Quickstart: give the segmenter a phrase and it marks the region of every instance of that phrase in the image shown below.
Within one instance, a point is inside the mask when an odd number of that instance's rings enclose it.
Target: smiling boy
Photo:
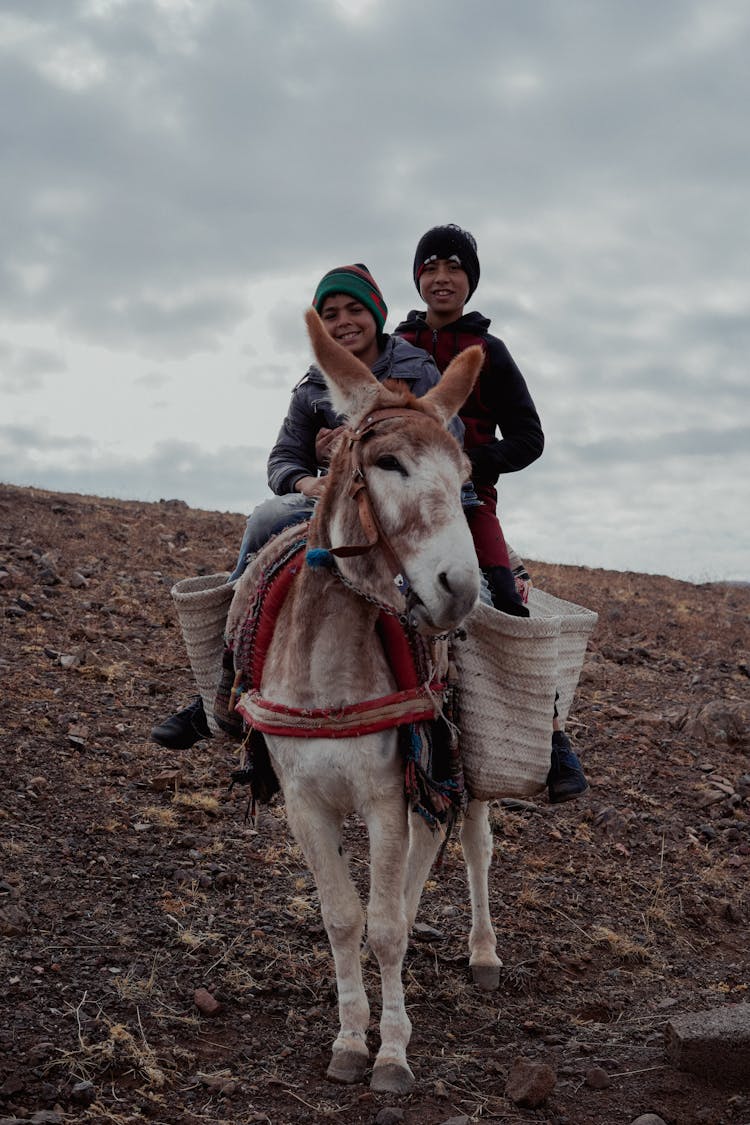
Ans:
[[[487,580],[495,608],[516,616],[528,616],[528,611],[517,588],[504,535],[497,516],[497,480],[502,474],[519,471],[535,461],[544,449],[544,437],[539,417],[524,379],[503,341],[489,332],[490,320],[477,312],[464,313],[464,308],[477,286],[481,274],[474,235],[454,224],[430,228],[419,241],[413,263],[413,279],[427,310],[412,310],[395,332],[432,355],[441,373],[456,354],[472,344],[480,344],[485,352],[485,362],[474,389],[459,414],[465,426],[464,449],[471,462],[473,485],[482,504],[466,512],[480,566]],[[583,770],[556,718],[553,725],[551,767],[547,781],[550,799],[554,803],[574,798],[589,788]]]

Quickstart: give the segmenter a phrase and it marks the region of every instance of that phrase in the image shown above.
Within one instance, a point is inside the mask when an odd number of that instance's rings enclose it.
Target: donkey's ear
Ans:
[[[351,418],[357,418],[369,409],[381,385],[366,365],[335,341],[327,332],[316,310],[310,307],[305,313],[305,320],[316,359],[325,377],[334,410]]]
[[[423,401],[428,402],[437,409],[446,425],[460,409],[470,394],[484,362],[484,352],[480,345],[472,345],[460,353],[450,362],[438,384],[427,392],[423,397]]]

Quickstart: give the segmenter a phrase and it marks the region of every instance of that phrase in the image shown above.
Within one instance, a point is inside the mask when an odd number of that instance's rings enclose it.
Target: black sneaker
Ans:
[[[197,696],[190,705],[153,728],[151,732],[151,739],[163,746],[172,749],[188,749],[202,739],[210,738],[211,734],[206,717],[201,696]]]
[[[546,777],[550,803],[559,803],[573,799],[587,791],[589,785],[579,760],[573,751],[568,737],[563,731],[553,731],[552,736],[551,767]]]

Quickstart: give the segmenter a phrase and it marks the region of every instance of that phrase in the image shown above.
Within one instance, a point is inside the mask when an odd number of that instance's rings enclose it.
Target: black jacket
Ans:
[[[411,311],[395,331],[399,336],[432,354],[441,373],[456,354],[472,344],[479,344],[485,349],[485,362],[474,390],[459,414],[465,426],[464,448],[472,463],[475,486],[494,485],[499,475],[523,469],[539,457],[544,449],[544,437],[539,417],[524,379],[502,340],[488,333],[490,320],[477,312],[471,312],[441,329],[434,330],[427,325],[424,312]],[[496,429],[500,429],[501,439],[496,438]]]

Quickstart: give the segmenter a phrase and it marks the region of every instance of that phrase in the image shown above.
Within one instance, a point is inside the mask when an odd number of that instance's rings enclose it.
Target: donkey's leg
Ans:
[[[442,839],[440,831],[433,831],[419,814],[412,812],[409,816],[409,845],[405,891],[405,904],[408,929],[412,929],[416,919],[422,892]]]
[[[400,785],[389,799],[382,799],[365,813],[370,840],[370,897],[368,909],[368,943],[379,964],[382,990],[381,1045],[374,1064],[371,1085],[374,1090],[398,1094],[408,1093],[414,1083],[414,1076],[407,1062],[406,1051],[411,1034],[411,1023],[405,1009],[402,975],[402,967],[407,945],[408,933],[404,894],[408,841],[407,811]]]
[[[474,982],[479,989],[493,990],[498,988],[501,962],[496,953],[496,935],[491,922],[489,907],[488,874],[493,848],[493,842],[489,821],[488,803],[470,799],[461,827],[460,837],[466,863],[470,893],[472,913],[472,925],[469,939],[470,965]]]
[[[292,797],[287,791],[285,798],[287,817],[291,829],[302,849],[315,881],[319,896],[322,917],[332,950],[336,971],[340,1030],[334,1043],[327,1076],[336,1081],[351,1083],[361,1080],[367,1068],[369,1057],[366,1040],[369,1017],[369,1006],[363,983],[360,957],[364,924],[364,914],[359,896],[350,877],[347,864],[341,852],[340,820],[320,806]]]

